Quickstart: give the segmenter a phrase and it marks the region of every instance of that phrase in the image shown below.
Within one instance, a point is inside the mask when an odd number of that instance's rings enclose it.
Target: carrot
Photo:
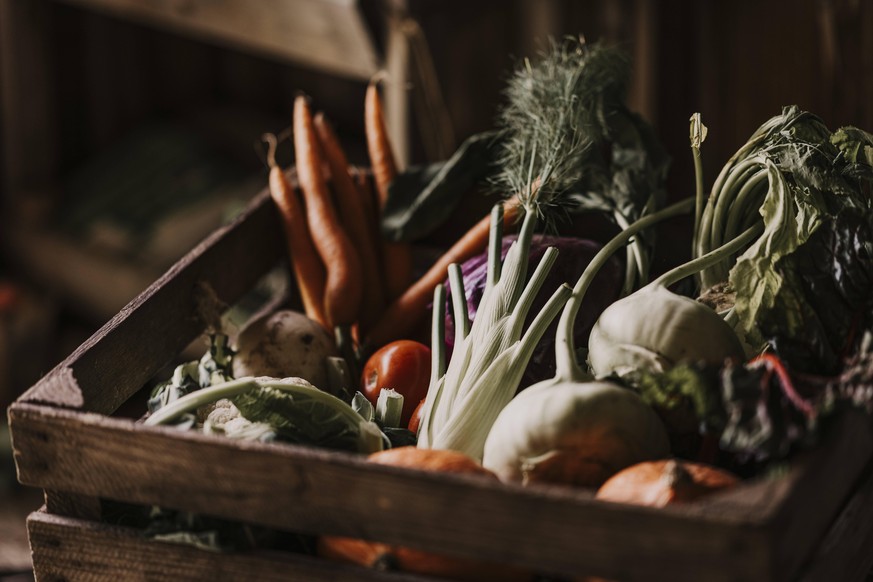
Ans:
[[[391,341],[405,337],[413,331],[427,313],[427,306],[437,285],[445,281],[449,265],[462,262],[484,251],[487,246],[490,230],[490,215],[480,220],[437,260],[422,277],[410,286],[405,292],[389,305],[382,317],[368,334],[366,342],[370,348],[377,348]],[[503,222],[506,229],[518,214],[517,198],[513,197],[505,201]]]
[[[370,232],[371,239],[375,248],[381,249],[382,239],[380,231],[376,197],[371,173],[364,172],[356,169],[354,172],[354,180],[358,189],[365,214],[365,218]],[[381,253],[377,253],[377,260],[381,270]]]
[[[336,197],[340,220],[359,255],[363,276],[366,280],[362,292],[362,304],[358,324],[360,333],[364,333],[380,315],[385,306],[385,301],[381,279],[379,262],[377,256],[376,240],[372,236],[371,228],[367,221],[367,215],[362,194],[358,190],[349,173],[349,166],[347,158],[330,124],[322,112],[314,117],[314,124],[320,144],[331,173],[331,180]]]
[[[388,197],[388,186],[397,174],[397,168],[386,128],[381,101],[378,90],[378,81],[372,80],[368,86],[365,97],[365,129],[368,151],[377,191],[380,211],[384,208]],[[412,280],[412,254],[408,243],[384,241],[382,245],[382,251],[385,283],[389,299],[394,299],[403,293]]]
[[[325,270],[311,240],[304,210],[297,192],[291,186],[284,172],[275,162],[276,136],[268,135],[264,137],[269,147],[268,156],[270,193],[280,213],[285,234],[290,264],[301,298],[305,314],[310,318],[327,327],[328,323],[322,305],[325,283]]]
[[[311,112],[307,98],[301,95],[295,99],[293,121],[294,142],[298,177],[304,196],[307,218],[314,245],[327,269],[324,296],[324,310],[331,327],[350,327],[357,321],[361,302],[363,285],[360,261],[352,244],[342,227],[323,173],[323,158],[316,136]]]

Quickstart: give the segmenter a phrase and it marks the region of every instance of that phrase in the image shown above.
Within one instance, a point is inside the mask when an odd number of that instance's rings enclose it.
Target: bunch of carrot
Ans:
[[[365,130],[373,178],[350,167],[346,156],[330,124],[322,112],[313,116],[308,97],[300,95],[295,99],[292,128],[298,189],[294,188],[275,158],[275,139],[272,140],[268,161],[270,166],[270,191],[282,218],[291,266],[306,315],[329,329],[335,329],[340,343],[356,342],[368,351],[409,335],[424,318],[435,287],[445,279],[449,264],[463,261],[483,251],[488,243],[489,219],[485,217],[451,247],[418,279],[414,279],[411,248],[408,243],[390,241],[381,236],[379,220],[388,198],[388,188],[398,171],[386,128],[378,86],[375,81],[368,85],[365,100]],[[506,225],[515,218],[518,211],[514,201],[508,201],[504,215]]]

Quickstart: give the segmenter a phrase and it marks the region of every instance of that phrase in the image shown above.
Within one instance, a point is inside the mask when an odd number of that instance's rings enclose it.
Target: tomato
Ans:
[[[416,434],[417,434],[422,420],[421,415],[425,401],[423,398],[419,403],[414,410],[412,414],[409,422],[407,426],[408,430]]]
[[[404,398],[403,410],[401,418],[401,427],[407,426],[414,410],[426,395],[430,380],[431,360],[431,350],[427,345],[411,340],[397,340],[386,345],[375,352],[365,363],[361,380],[361,391],[375,407],[381,388],[390,388],[400,393]]]

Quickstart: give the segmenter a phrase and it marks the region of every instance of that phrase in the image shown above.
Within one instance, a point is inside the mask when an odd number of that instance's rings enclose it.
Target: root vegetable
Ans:
[[[301,313],[289,310],[281,310],[258,317],[245,326],[237,338],[236,353],[233,360],[233,375],[237,378],[248,376],[267,376],[276,378],[295,377],[304,378],[317,387],[327,387],[326,358],[338,355],[333,339],[325,328]]]
[[[644,462],[628,467],[613,476],[601,486],[596,495],[598,499],[609,501],[659,507],[679,503],[687,503],[717,491],[732,487],[739,483],[739,478],[731,473],[707,464],[672,459],[662,460]]]
[[[494,423],[485,444],[483,466],[498,475],[502,480],[528,483],[552,483],[596,488],[617,471],[641,461],[659,458],[669,454],[669,442],[666,430],[655,412],[634,392],[610,382],[587,382],[554,386],[542,385],[524,390],[505,407]]]

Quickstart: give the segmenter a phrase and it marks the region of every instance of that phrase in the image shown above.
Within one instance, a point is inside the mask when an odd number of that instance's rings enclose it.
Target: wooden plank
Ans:
[[[383,85],[383,91],[386,117],[385,121],[398,170],[407,168],[411,159],[411,114],[409,104],[410,51],[409,40],[403,29],[406,16],[406,0],[398,0],[393,3],[392,12],[387,21],[385,68],[388,77]]]
[[[80,495],[63,491],[51,490],[46,490],[44,493],[46,510],[55,515],[63,516],[95,521],[100,520],[102,511],[99,498]]]
[[[867,580],[873,566],[873,465],[867,469],[860,485],[854,493],[818,547],[808,566],[804,568],[801,582],[830,582],[836,580],[851,582]]]
[[[314,67],[336,74],[366,80],[377,71],[379,59],[356,0],[262,0],[255,2],[244,0],[149,0],[63,0],[71,4],[108,13],[120,17],[237,47],[254,50]]]
[[[818,448],[811,451],[807,458],[799,460],[802,465],[782,479],[789,494],[774,517],[774,528],[781,533],[777,540],[776,563],[780,565],[780,571],[775,573],[781,580],[794,580],[807,558],[816,548],[858,481],[873,454],[873,435],[869,416],[860,411],[850,411],[842,416],[827,440]],[[834,446],[841,442],[848,446]]]
[[[284,445],[238,442],[160,427],[147,427],[125,420],[18,402],[9,411],[20,480],[27,484],[142,504],[154,504],[305,533],[326,533],[361,537],[536,568],[549,573],[591,573],[623,580],[768,580],[769,533],[764,524],[739,520],[727,514],[716,519],[688,515],[680,509],[658,509],[597,502],[590,494],[569,488],[520,488],[469,476],[430,474],[370,464],[366,460],[341,453]],[[672,563],[669,572],[662,572],[665,561]]]
[[[291,579],[315,582],[345,580],[400,582],[425,582],[432,578],[378,572],[329,562],[309,556],[282,552],[259,551],[231,553],[216,553],[178,544],[148,540],[136,529],[111,526],[91,521],[55,516],[43,510],[31,514],[26,522],[33,553],[34,572],[38,580],[91,581],[141,580],[174,582],[181,580],[234,580],[285,581]]]
[[[225,303],[232,304],[283,256],[285,247],[275,208],[267,192],[262,192],[249,208],[228,225],[218,230],[196,247],[99,330],[22,397],[23,401],[48,403],[109,414],[138,390],[162,367],[168,363],[207,326],[198,315],[198,304],[203,298],[205,284]]]

